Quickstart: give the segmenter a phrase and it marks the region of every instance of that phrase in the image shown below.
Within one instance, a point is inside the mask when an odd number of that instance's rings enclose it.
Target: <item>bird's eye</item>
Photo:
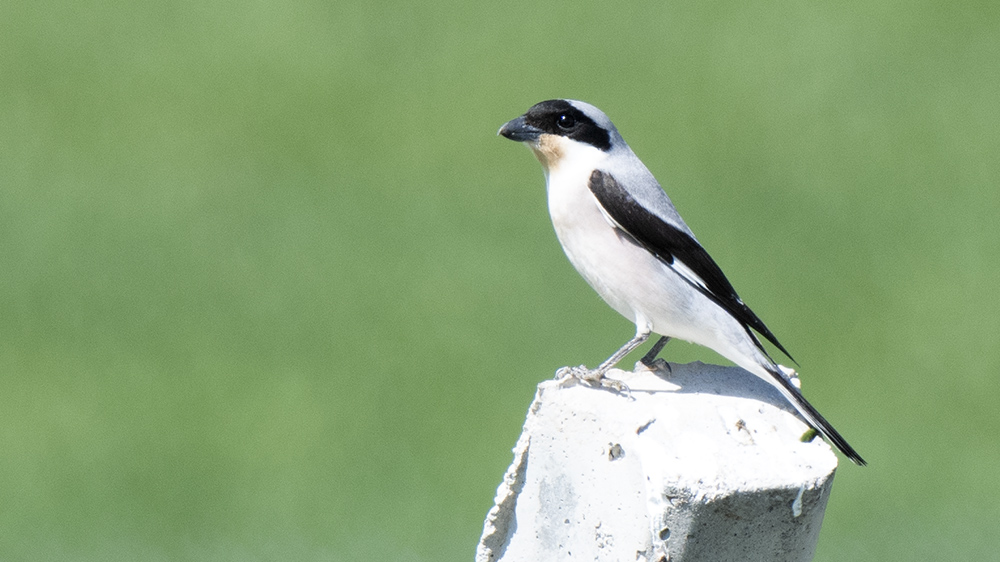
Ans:
[[[558,127],[561,129],[567,130],[571,128],[576,124],[575,119],[572,115],[566,114],[559,114],[556,121]]]

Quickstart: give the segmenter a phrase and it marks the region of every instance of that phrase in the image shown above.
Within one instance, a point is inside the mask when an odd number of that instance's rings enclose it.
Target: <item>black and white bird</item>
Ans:
[[[606,115],[594,106],[580,101],[559,99],[539,102],[524,114],[503,125],[498,134],[527,145],[544,167],[550,215],[558,238],[568,258],[582,276],[612,308],[636,324],[636,335],[596,369],[573,368],[574,375],[592,382],[602,382],[605,373],[654,333],[663,336],[642,360],[649,365],[669,338],[677,338],[708,347],[777,388],[811,426],[859,466],[867,463],[803,396],[792,380],[793,371],[777,365],[768,354],[755,332],[789,355],[770,330],[741,299],[716,263],[697,240],[655,178],[630,148]]]

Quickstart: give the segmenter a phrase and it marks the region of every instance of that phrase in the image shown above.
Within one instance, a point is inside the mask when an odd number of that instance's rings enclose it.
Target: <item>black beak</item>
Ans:
[[[538,140],[543,131],[526,123],[525,117],[523,115],[508,122],[501,127],[498,134],[515,141],[520,142],[533,142]]]

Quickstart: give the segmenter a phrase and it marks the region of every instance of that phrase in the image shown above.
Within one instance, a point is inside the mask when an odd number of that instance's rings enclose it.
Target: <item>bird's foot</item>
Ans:
[[[605,376],[605,372],[599,369],[589,369],[584,365],[573,367],[563,367],[556,371],[556,379],[561,383],[571,380],[575,380],[592,387],[612,390],[630,395],[630,390],[626,384],[619,380],[610,378]]]
[[[584,365],[573,367],[566,366],[557,370],[555,374],[555,379],[561,382],[565,382],[569,380],[578,380],[582,381],[588,379],[593,371],[589,369]]]
[[[642,368],[652,371],[664,371],[668,374],[672,374],[672,369],[669,363],[665,359],[659,358],[647,362],[644,357],[636,364],[635,369],[638,370]]]
[[[631,399],[632,397],[630,388],[621,380],[603,377],[595,382],[600,388],[614,391],[620,394],[624,394]]]

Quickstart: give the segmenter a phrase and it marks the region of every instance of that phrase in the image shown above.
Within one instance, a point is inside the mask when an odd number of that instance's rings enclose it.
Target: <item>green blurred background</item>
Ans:
[[[7,2],[0,13],[0,560],[470,560],[536,384],[565,364],[598,363],[632,335],[633,327],[599,300],[565,260],[548,223],[541,168],[526,149],[494,135],[500,125],[542,99],[573,96],[604,108],[662,183],[735,286],[799,360],[807,394],[872,464],[863,470],[842,460],[816,560],[1000,560],[999,353],[1000,162],[1000,8],[995,1],[516,3],[490,5],[448,0],[426,3],[114,1]],[[721,360],[706,350],[676,342],[664,352],[672,361]]]

